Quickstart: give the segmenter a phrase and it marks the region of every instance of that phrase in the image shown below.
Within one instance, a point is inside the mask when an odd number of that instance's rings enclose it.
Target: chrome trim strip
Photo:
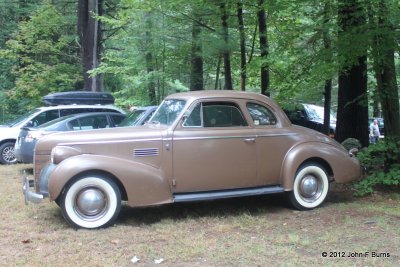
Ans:
[[[205,136],[193,137],[189,137],[173,138],[174,141],[179,140],[199,140],[222,139],[226,139],[247,138],[256,138],[256,136],[254,135],[245,135],[241,136]]]
[[[127,139],[123,140],[107,141],[92,141],[80,142],[62,143],[61,143],[56,146],[67,146],[76,145],[95,144],[106,144],[121,143],[134,142],[138,142],[157,141],[163,141],[163,139],[161,138],[156,138],[152,139]]]
[[[270,137],[285,136],[293,136],[298,134],[294,133],[274,133],[272,134],[265,134],[257,135],[257,137]]]
[[[197,136],[191,137],[185,137],[173,138],[174,142],[176,140],[200,140],[219,139],[228,139],[241,138],[245,139],[250,138],[271,137],[286,136],[290,136],[295,135],[297,134],[287,133],[283,133],[285,134],[274,134],[254,135],[250,135],[230,136],[201,136],[195,137]]]
[[[245,189],[225,190],[206,192],[181,193],[174,194],[174,202],[186,202],[197,201],[210,200],[228,198],[248,196],[261,195],[285,192],[283,188],[279,186],[267,186],[265,187],[249,188]]]

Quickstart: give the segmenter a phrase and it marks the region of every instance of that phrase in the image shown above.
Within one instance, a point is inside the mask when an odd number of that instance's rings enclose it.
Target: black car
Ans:
[[[297,125],[316,130],[316,131],[323,132],[324,116],[324,109],[323,107],[311,104],[299,104],[292,108],[286,107],[283,109],[293,124]],[[329,135],[332,137],[334,136],[336,128],[336,118],[332,113],[330,116],[330,131]]]
[[[14,149],[14,154],[19,162],[28,163],[32,163],[33,161],[34,148],[39,138],[46,135],[66,131],[71,131],[88,130],[105,128],[116,127],[123,121],[126,116],[124,114],[109,112],[93,112],[89,113],[84,113],[64,116],[41,125],[40,127],[34,128],[23,127],[20,132]]]

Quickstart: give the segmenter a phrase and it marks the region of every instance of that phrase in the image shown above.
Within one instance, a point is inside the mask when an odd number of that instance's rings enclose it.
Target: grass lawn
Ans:
[[[46,200],[39,205],[31,204],[25,207],[22,191],[22,170],[32,166],[28,165],[0,165],[0,262],[5,266],[217,266],[400,266],[400,192],[381,193],[362,198],[354,198],[348,187],[332,186],[328,199],[322,207],[311,211],[301,212],[293,210],[287,205],[283,196],[279,195],[161,206],[159,207],[136,209],[123,206],[119,218],[113,227],[97,230],[74,230],[65,222],[57,205]],[[131,261],[135,256],[140,260],[135,263]],[[159,265],[153,261],[163,259]]]

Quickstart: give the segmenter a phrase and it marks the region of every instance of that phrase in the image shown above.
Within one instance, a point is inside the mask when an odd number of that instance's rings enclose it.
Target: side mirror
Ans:
[[[30,121],[26,123],[24,127],[31,128],[29,127],[34,127],[34,125],[33,121]]]

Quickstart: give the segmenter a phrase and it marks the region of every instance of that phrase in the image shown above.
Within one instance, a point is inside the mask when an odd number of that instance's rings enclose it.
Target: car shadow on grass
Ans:
[[[126,205],[122,206],[117,224],[122,225],[149,225],[157,223],[163,220],[183,221],[191,219],[214,218],[248,215],[253,216],[270,215],[282,215],[296,211],[289,203],[285,194],[274,194],[272,195],[258,196],[235,198],[207,201],[184,203],[179,203],[163,205],[153,207],[139,208],[133,208]],[[323,205],[317,209],[322,209],[326,206],[334,205],[337,203],[347,203],[355,201],[349,188],[335,188],[330,191],[328,197]]]

